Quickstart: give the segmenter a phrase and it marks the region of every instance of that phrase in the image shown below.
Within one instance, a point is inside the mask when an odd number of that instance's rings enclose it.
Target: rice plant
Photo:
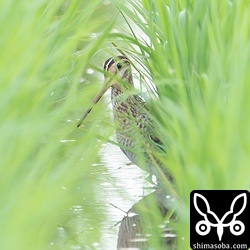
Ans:
[[[177,230],[179,249],[189,248],[189,195],[191,190],[198,189],[249,189],[248,167],[249,157],[249,145],[248,141],[249,133],[248,99],[249,87],[247,83],[248,75],[247,66],[249,62],[249,33],[248,29],[249,21],[248,15],[249,5],[247,1],[222,1],[218,2],[200,1],[159,1],[154,3],[150,1],[136,2],[132,1],[128,7],[118,2],[114,2],[128,26],[128,33],[112,33],[110,41],[116,41],[121,47],[135,62],[135,69],[139,68],[139,82],[151,93],[151,106],[160,130],[161,138],[167,152],[166,165],[173,175],[175,180],[180,203],[176,211],[178,218],[178,222],[174,224]],[[152,246],[156,249],[162,249],[160,231],[153,231]],[[154,216],[145,219],[150,225],[159,223],[156,208]],[[157,94],[157,99],[152,92],[152,88]]]
[[[158,126],[164,148],[167,153],[163,161],[174,177],[179,204],[174,208],[178,219],[171,224],[177,231],[178,249],[189,249],[189,195],[193,189],[249,189],[250,184],[249,173],[250,138],[249,93],[250,33],[249,0],[235,1],[225,0],[217,1],[191,0],[129,1],[125,3],[114,1],[107,6],[107,1],[25,1],[5,0],[1,2],[0,19],[2,25],[0,38],[2,51],[0,56],[1,70],[0,102],[1,106],[1,149],[0,206],[1,236],[0,249],[71,249],[75,247],[82,249],[102,249],[102,225],[107,215],[105,209],[96,209],[100,175],[92,170],[93,164],[99,161],[98,152],[103,142],[107,141],[113,127],[103,119],[104,111],[96,108],[94,112],[96,119],[86,122],[84,129],[76,129],[77,119],[99,88],[99,80],[93,76],[93,68],[102,72],[101,60],[105,60],[108,54],[117,54],[111,44],[115,43],[131,58],[136,76],[142,90],[148,93],[141,93],[153,112],[154,119]],[[151,249],[162,249],[163,243],[159,226],[163,221],[155,203],[151,201],[147,205],[147,212],[140,209],[146,225],[152,226],[148,233],[152,235],[149,242]]]
[[[120,40],[121,46],[128,54],[137,59],[139,66],[143,69],[147,84],[156,86],[158,98],[151,101],[151,107],[160,128],[161,139],[167,151],[166,164],[176,180],[180,203],[177,209],[177,213],[179,218],[176,226],[179,240],[177,249],[189,249],[189,195],[192,190],[207,189],[232,189],[249,190],[249,114],[249,75],[248,66],[250,61],[249,30],[249,1],[144,1],[130,2],[129,8],[119,3],[118,6],[128,25],[128,33],[117,34],[113,36]]]
[[[98,161],[97,152],[100,145],[93,133],[95,124],[89,128],[88,133],[84,133],[76,129],[76,121],[82,109],[82,105],[87,105],[91,92],[84,90],[91,75],[86,73],[90,59],[100,49],[100,45],[108,34],[113,22],[105,15],[104,6],[101,1],[10,1],[1,1],[1,56],[1,122],[0,128],[1,134],[1,193],[0,232],[1,238],[0,249],[48,249],[49,247],[67,249],[75,244],[72,236],[72,242],[63,242],[63,235],[59,229],[72,219],[73,210],[85,203],[85,218],[91,218],[92,211],[87,207],[95,202],[96,196],[95,188],[96,178],[91,177],[91,164]],[[82,236],[85,246],[99,240],[98,226],[105,217],[104,212],[100,212],[100,218],[93,219],[92,223],[96,229],[92,234]],[[62,237],[57,241],[58,229]],[[85,91],[85,95],[76,95]],[[85,220],[82,227],[86,227]],[[83,201],[82,195],[87,199]]]

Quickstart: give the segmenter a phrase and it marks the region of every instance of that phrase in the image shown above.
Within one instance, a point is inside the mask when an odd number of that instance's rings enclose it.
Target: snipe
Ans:
[[[94,106],[101,98],[107,90],[111,87],[111,97],[113,108],[113,113],[116,131],[116,137],[121,149],[124,153],[131,161],[133,163],[152,174],[155,175],[160,182],[165,181],[172,180],[166,168],[162,163],[160,159],[165,153],[161,147],[161,142],[155,125],[149,114],[149,110],[141,97],[135,94],[131,67],[129,59],[125,56],[116,56],[118,57],[110,58],[104,62],[105,77],[105,81],[103,86],[92,102],[92,104],[88,110],[84,113],[77,126],[78,128],[82,122],[91,111]]]

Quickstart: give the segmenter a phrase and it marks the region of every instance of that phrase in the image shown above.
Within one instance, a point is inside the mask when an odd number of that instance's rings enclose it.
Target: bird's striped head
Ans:
[[[93,107],[101,98],[107,90],[111,87],[120,91],[124,89],[128,89],[132,87],[133,83],[132,75],[131,70],[131,66],[129,60],[126,56],[116,56],[118,57],[113,57],[106,60],[104,64],[104,70],[105,80],[103,85],[99,92],[94,98],[91,105],[83,115],[79,122],[77,126],[78,127],[80,126],[82,122],[91,111]]]
[[[104,67],[105,73],[104,71],[105,78],[109,77],[113,75],[116,76],[116,80],[119,80],[120,79],[127,82],[132,83],[131,67],[129,59],[125,56],[122,55],[115,57],[112,57],[108,59],[104,62]]]
[[[111,69],[112,65],[115,65],[116,63],[116,68],[118,63],[118,68],[120,67],[119,64],[122,63],[128,63],[126,64],[130,65],[129,59],[125,56],[121,55],[116,57],[111,57],[104,62],[104,69],[105,71],[109,71]]]

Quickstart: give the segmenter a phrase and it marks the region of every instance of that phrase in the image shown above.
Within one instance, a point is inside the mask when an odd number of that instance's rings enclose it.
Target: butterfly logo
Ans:
[[[193,203],[196,210],[204,219],[196,223],[195,229],[198,234],[202,236],[209,234],[211,227],[217,228],[217,234],[220,242],[221,242],[225,227],[229,227],[231,233],[237,236],[242,234],[245,230],[245,226],[242,221],[236,219],[243,212],[246,207],[247,201],[247,197],[246,193],[238,194],[233,200],[230,207],[230,210],[225,213],[220,220],[214,212],[210,210],[210,206],[206,198],[202,195],[198,193],[194,193],[193,199]],[[240,203],[243,198],[243,205],[239,208]],[[226,223],[225,220],[232,218],[230,221]],[[197,206],[199,201],[200,206],[201,207]],[[237,207],[235,206],[237,203]]]

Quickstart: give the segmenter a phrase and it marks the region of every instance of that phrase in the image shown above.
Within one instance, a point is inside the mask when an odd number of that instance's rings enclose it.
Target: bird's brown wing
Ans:
[[[152,115],[146,103],[140,96],[136,95],[134,95],[134,100],[135,98],[136,106],[141,110],[139,111],[143,116],[143,121],[142,121],[147,128],[147,130],[149,141],[150,143],[154,144],[162,150],[164,151],[162,142],[161,141],[159,138],[159,132],[158,127],[154,121],[152,117]]]

